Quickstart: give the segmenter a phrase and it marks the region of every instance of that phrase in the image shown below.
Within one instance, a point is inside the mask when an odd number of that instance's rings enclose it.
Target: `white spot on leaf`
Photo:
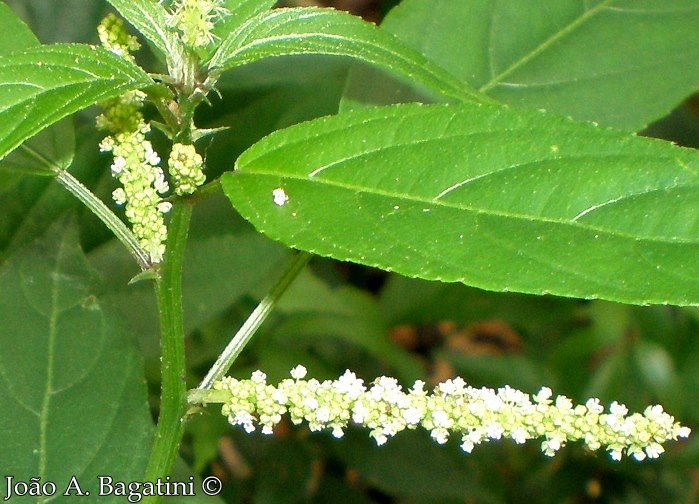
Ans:
[[[277,188],[272,191],[273,200],[274,204],[281,207],[287,203],[289,199],[286,193],[283,188]]]

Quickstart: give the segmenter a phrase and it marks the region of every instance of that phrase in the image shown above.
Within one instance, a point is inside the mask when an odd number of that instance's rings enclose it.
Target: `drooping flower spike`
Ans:
[[[507,386],[496,390],[470,387],[460,378],[441,383],[429,394],[424,388],[424,382],[417,381],[410,390],[404,391],[395,378],[381,377],[375,380],[369,388],[349,370],[336,380],[305,380],[306,370],[301,365],[291,371],[291,378],[283,380],[276,386],[267,384],[264,372],[256,371],[248,381],[228,377],[214,383],[214,389],[230,394],[221,410],[232,425],[239,425],[250,433],[260,426],[263,433],[270,434],[286,413],[295,425],[306,421],[311,431],[330,430],[335,437],[341,437],[350,422],[371,429],[369,434],[380,445],[402,430],[421,427],[429,431],[435,442],[445,443],[452,434],[461,435],[461,448],[470,453],[477,444],[507,438],[521,444],[530,439],[544,438],[540,447],[545,455],[552,456],[569,441],[582,441],[591,451],[605,447],[613,460],[620,460],[624,453],[638,460],[657,457],[664,452],[663,442],[689,437],[690,429],[681,425],[660,406],[650,406],[642,413],[629,414],[625,406],[614,402],[607,413],[596,398],[575,406],[569,398],[560,395],[553,400],[551,390],[543,387],[534,397]]]

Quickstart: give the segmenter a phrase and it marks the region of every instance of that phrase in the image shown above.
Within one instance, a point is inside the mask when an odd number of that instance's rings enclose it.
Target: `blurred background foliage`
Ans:
[[[699,309],[664,306],[637,307],[603,302],[485,292],[461,285],[419,281],[363,267],[317,258],[296,281],[275,312],[238,361],[233,374],[246,378],[255,368],[264,370],[272,382],[283,378],[294,365],[302,362],[317,379],[333,378],[349,368],[368,381],[382,374],[396,375],[404,385],[421,378],[433,384],[458,374],[475,386],[511,385],[530,393],[545,385],[580,402],[594,395],[607,404],[616,399],[635,411],[657,402],[696,432],[699,427]],[[285,423],[272,436],[250,435],[231,429],[212,407],[189,424],[179,471],[216,475],[226,483],[219,501],[262,504],[307,502],[360,503],[643,503],[650,502],[687,503],[699,501],[699,439],[695,434],[688,442],[671,444],[667,453],[657,461],[613,463],[604,453],[590,453],[576,445],[567,446],[553,459],[544,458],[535,441],[522,446],[501,442],[479,447],[469,456],[460,451],[457,441],[438,447],[424,432],[405,432],[378,449],[364,432],[351,429],[342,441]],[[197,205],[187,254],[184,284],[190,386],[194,387],[265,290],[289,251],[258,234],[234,212],[221,196]],[[281,58],[244,67],[224,76],[210,106],[202,106],[197,121],[200,127],[230,126],[206,146],[208,177],[230,170],[237,155],[252,143],[273,130],[311,118],[337,112],[350,68],[347,61],[318,57]],[[157,400],[159,368],[155,305],[149,284],[127,285],[137,269],[125,251],[93,217],[57,185],[44,178],[17,177],[0,184],[0,246],[5,257],[68,212],[79,217],[82,243],[93,265],[107,281],[103,298],[121,312],[142,344],[153,403]],[[59,41],[96,42],[95,26],[108,10],[103,2],[78,0],[8,0],[8,4],[26,20],[44,44]],[[106,156],[99,155],[91,110],[76,117],[76,156],[71,171],[106,200],[113,187]],[[699,100],[695,96],[644,132],[689,146],[699,147]],[[378,22],[397,1],[339,0],[326,3]],[[286,5],[316,5],[321,2],[286,1]],[[143,64],[154,65],[146,51],[141,51]]]

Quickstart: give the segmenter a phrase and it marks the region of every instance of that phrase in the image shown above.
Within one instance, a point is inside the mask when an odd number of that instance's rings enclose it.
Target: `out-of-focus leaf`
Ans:
[[[29,28],[6,4],[2,3],[0,6],[0,34],[2,34],[0,40],[0,56],[2,56],[34,46],[39,45],[39,41],[34,34]]]
[[[655,398],[660,401],[666,409],[672,412],[678,412],[685,402],[682,382],[677,374],[673,360],[665,348],[658,344],[646,340],[642,340],[635,343],[633,347],[636,367],[640,371],[639,378],[643,383],[646,390],[652,393]]]
[[[454,450],[454,446],[439,446],[423,431],[403,431],[390,440],[383,446],[377,447],[374,441],[368,437],[367,432],[359,429],[349,429],[342,442],[333,444],[334,451],[337,457],[358,473],[360,477],[379,489],[388,492],[393,495],[408,496],[412,499],[430,499],[434,502],[444,502],[450,499],[472,500],[483,503],[491,503],[500,502],[491,490],[482,486],[475,476],[477,470],[474,463],[469,460],[469,455]]]
[[[225,70],[267,58],[303,54],[321,54],[349,57],[378,67],[401,79],[407,79],[436,93],[461,101],[488,101],[485,97],[476,93],[420,54],[400,42],[394,37],[374,26],[346,13],[329,9],[305,8],[274,9],[251,18],[226,38],[208,64],[210,68]]]
[[[453,365],[457,375],[463,378],[473,386],[486,386],[496,388],[506,385],[534,394],[543,386],[549,386],[555,389],[556,385],[552,375],[543,365],[528,357],[521,355],[472,355],[468,356],[447,355],[443,356]]]
[[[347,286],[334,289],[330,288],[308,272],[302,272],[279,302],[277,309],[286,315],[285,320],[274,327],[272,341],[274,347],[288,346],[297,348],[302,345],[326,342],[330,339],[362,349],[379,365],[388,366],[399,379],[407,383],[424,376],[418,363],[402,349],[394,345],[388,340],[384,320],[374,299],[358,290]],[[339,355],[343,363],[339,366],[346,366],[347,356]],[[283,370],[283,378],[288,376],[289,368]]]
[[[11,56],[0,56],[0,158],[4,157],[13,149],[38,132],[70,114],[133,89],[150,86],[154,82],[140,67],[102,48],[71,44],[33,47]]]
[[[54,482],[58,488],[66,488],[72,476],[76,476],[83,489],[97,495],[97,475],[109,475],[116,480],[135,481],[143,477],[152,426],[143,379],[143,364],[136,345],[119,318],[102,306],[94,271],[89,267],[78,245],[76,227],[60,221],[43,237],[15,254],[0,270],[0,376],[0,396],[3,406],[0,416],[0,465],[19,480],[27,481],[31,476]]]
[[[229,34],[237,29],[246,21],[250,18],[273,7],[277,0],[225,0],[224,4],[229,14],[216,24],[212,33],[224,40]]]
[[[291,440],[281,440],[274,445],[274,450],[267,451],[261,461],[259,468],[259,476],[256,481],[255,498],[255,503],[264,504],[290,504],[304,501],[304,497],[308,496],[310,483],[313,477],[313,457],[307,445],[290,439]]]
[[[222,187],[235,208],[265,234],[292,247],[427,279],[461,282],[486,289],[616,300],[631,303],[669,303],[683,305],[699,303],[699,263],[694,259],[699,251],[699,153],[660,141],[639,138],[541,113],[487,105],[464,104],[458,105],[407,105],[366,110],[308,122],[273,133],[246,151],[237,161],[237,171],[222,176]]]
[[[217,84],[223,100],[211,96],[213,107],[200,107],[197,112],[196,123],[204,127],[217,127],[224,126],[229,129],[216,135],[207,150],[207,174],[216,177],[232,168],[233,160],[249,146],[274,130],[321,116],[337,113],[339,103],[345,84],[349,62],[328,56],[308,55],[265,60],[238,68],[223,74]]]
[[[550,111],[636,132],[666,114],[699,86],[699,38],[695,35],[699,22],[699,4],[694,0],[607,0],[591,2],[542,2],[538,0],[507,2],[492,0],[405,0],[383,20],[382,28],[392,33],[471,86],[504,103],[531,108],[544,108]],[[364,86],[368,94],[381,82],[354,82],[353,89]]]
[[[380,295],[380,310],[389,325],[435,323],[445,320],[461,323],[469,323],[493,319],[500,319],[534,334],[547,334],[555,336],[561,327],[567,326],[579,310],[580,301],[564,298],[531,296],[512,293],[496,293],[479,290],[460,284],[434,282],[394,275],[389,278]]]
[[[41,42],[47,44],[71,42],[94,43],[97,39],[96,27],[102,17],[106,12],[109,6],[104,2],[85,2],[85,0],[62,0],[57,2],[42,0],[4,0],[31,28]]]

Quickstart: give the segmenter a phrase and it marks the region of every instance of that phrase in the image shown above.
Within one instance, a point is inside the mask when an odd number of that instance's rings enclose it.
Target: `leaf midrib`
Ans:
[[[61,242],[53,269],[51,292],[51,311],[49,319],[49,333],[47,339],[46,385],[42,402],[39,425],[39,455],[38,472],[41,478],[45,478],[47,473],[47,442],[49,419],[49,413],[53,392],[53,387],[55,351],[57,332],[57,321],[59,313],[58,309],[59,283],[56,279],[61,258],[63,254],[63,242]],[[44,502],[43,497],[37,502]]]
[[[316,183],[312,179],[296,174],[283,174],[265,171],[257,171],[248,173],[244,172],[231,173],[227,176],[234,177],[238,175],[280,177],[307,183],[314,183],[323,184],[327,186],[351,191],[357,194],[367,194],[384,197],[390,199],[401,200],[412,203],[419,203],[431,206],[441,207],[451,210],[461,210],[477,214],[539,223],[559,225],[601,233],[608,234],[622,238],[637,240],[643,240],[658,243],[697,245],[697,242],[684,239],[668,239],[650,236],[641,237],[616,230],[595,226],[575,221],[545,217],[535,217],[498,210],[482,209],[471,206],[444,202],[439,200],[424,198],[409,194],[385,191],[378,188],[368,188],[326,179],[317,179]]]

